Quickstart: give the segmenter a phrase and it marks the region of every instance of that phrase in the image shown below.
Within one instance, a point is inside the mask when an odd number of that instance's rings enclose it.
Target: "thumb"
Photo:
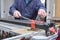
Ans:
[[[22,13],[18,12],[18,16],[21,16],[21,14]]]

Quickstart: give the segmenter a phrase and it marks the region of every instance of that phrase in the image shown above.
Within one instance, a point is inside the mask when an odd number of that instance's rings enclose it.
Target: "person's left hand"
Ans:
[[[44,9],[39,9],[38,14],[39,15],[41,16],[39,17],[45,18],[46,17],[46,13]]]

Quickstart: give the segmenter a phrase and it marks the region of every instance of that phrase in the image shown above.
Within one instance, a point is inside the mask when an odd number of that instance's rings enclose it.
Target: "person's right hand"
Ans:
[[[15,10],[13,16],[17,18],[21,17],[21,13],[19,11]]]

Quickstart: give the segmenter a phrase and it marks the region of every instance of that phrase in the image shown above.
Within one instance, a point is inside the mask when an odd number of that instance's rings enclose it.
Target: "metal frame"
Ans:
[[[1,17],[1,0],[0,1],[0,19]]]
[[[1,17],[2,18],[5,16],[2,16],[4,13],[4,5],[3,7],[4,3],[4,0],[1,0]]]
[[[52,19],[55,15],[55,0],[47,0],[47,19]],[[52,3],[51,4],[51,2],[52,2]]]

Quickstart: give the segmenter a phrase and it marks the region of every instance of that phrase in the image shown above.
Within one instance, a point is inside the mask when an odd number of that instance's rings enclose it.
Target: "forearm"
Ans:
[[[16,9],[14,7],[10,7],[9,14],[13,16],[13,14]]]
[[[36,10],[40,11],[38,10],[42,9],[46,11],[45,5],[43,5],[43,3],[39,0],[37,0],[37,3]]]
[[[10,7],[9,14],[12,15],[13,15],[14,12],[17,8],[17,0],[15,0],[13,5]]]

